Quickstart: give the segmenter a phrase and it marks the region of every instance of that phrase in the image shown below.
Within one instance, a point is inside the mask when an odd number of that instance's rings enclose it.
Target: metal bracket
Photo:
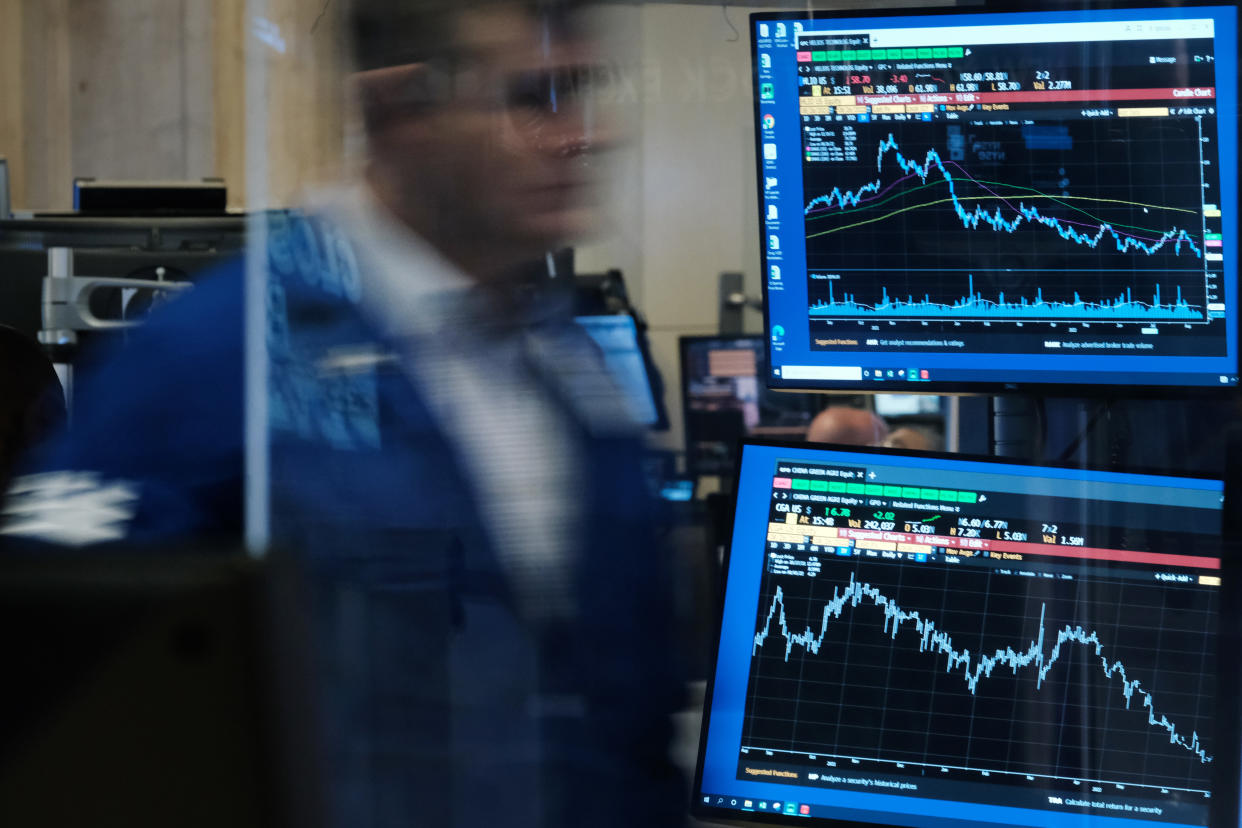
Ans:
[[[90,299],[93,292],[101,288],[117,288],[158,293],[178,293],[193,287],[189,282],[167,282],[125,278],[81,276],[73,275],[73,250],[69,248],[49,248],[48,253],[49,274],[42,281],[42,329],[39,333],[40,342],[50,345],[76,345],[78,331],[97,331],[131,329],[140,325],[139,321],[101,319],[90,311]]]

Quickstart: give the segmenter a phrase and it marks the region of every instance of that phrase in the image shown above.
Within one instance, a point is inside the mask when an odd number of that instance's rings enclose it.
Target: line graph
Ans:
[[[812,580],[765,573],[756,609],[742,738],[750,751],[896,763],[974,775],[985,773],[1199,791],[1209,790],[1215,755],[1211,741],[1215,598],[1210,594],[1171,593],[1157,584],[1079,576],[1070,581],[947,567],[934,569],[862,561],[834,563]]]
[[[1060,658],[1064,644],[1080,644],[1091,648],[1107,678],[1118,678],[1127,710],[1136,693],[1147,713],[1149,724],[1167,731],[1170,744],[1178,745],[1196,755],[1205,764],[1213,760],[1200,743],[1197,731],[1187,739],[1165,715],[1156,713],[1153,696],[1143,688],[1140,681],[1129,677],[1124,665],[1103,655],[1104,645],[1094,631],[1088,632],[1080,625],[1073,627],[1066,625],[1056,631],[1056,641],[1046,655],[1044,649],[1046,634],[1045,619],[1046,605],[1041,605],[1037,638],[1024,650],[1018,651],[1010,647],[989,654],[972,654],[969,648],[958,649],[949,633],[939,630],[934,620],[920,617],[918,611],[908,612],[871,585],[858,583],[851,572],[849,584],[843,592],[834,587],[832,599],[824,606],[820,632],[814,632],[810,626],[800,633],[791,632],[786,619],[783,590],[778,585],[763,628],[755,635],[752,656],[761,649],[771,633],[774,618],[785,641],[784,658],[787,663],[795,645],[812,654],[818,654],[833,620],[839,620],[846,607],[856,608],[865,597],[884,612],[883,630],[895,641],[903,624],[909,622],[920,635],[919,652],[945,655],[945,672],[953,672],[960,667],[970,694],[975,694],[980,680],[990,676],[998,666],[1010,668],[1016,676],[1019,669],[1034,666],[1036,670],[1036,688],[1040,689]]]
[[[1080,213],[1089,218],[1095,218],[1098,225],[1159,234],[1159,229],[1116,223],[1109,223],[1097,218],[1084,209],[1067,203],[1071,200],[1091,201],[1130,205],[1135,207],[1165,209],[1191,213],[1181,208],[1170,208],[1133,202],[1072,196],[1056,196],[1045,194],[1015,185],[1004,185],[989,181],[997,186],[1004,186],[1029,192],[1023,199],[1046,199]],[[807,238],[815,238],[885,220],[909,211],[950,203],[959,204],[964,201],[992,199],[1004,200],[1007,204],[1009,200],[997,193],[983,196],[955,196],[951,198],[943,198],[897,209],[878,217],[866,219],[819,233],[811,233]],[[809,221],[832,216],[822,214],[820,210],[806,211]],[[841,214],[864,212],[871,207],[843,208]],[[945,182],[960,181],[974,181],[968,178],[946,178]],[[876,207],[900,197],[895,196],[883,202],[876,202]],[[908,191],[935,186],[935,182]],[[1146,241],[1160,241],[1149,237]],[[1081,222],[1067,222],[1088,225]]]
[[[1036,207],[1019,201],[1016,205],[1007,197],[995,192],[986,184],[973,177],[957,164],[952,163],[963,175],[955,179],[937,149],[928,149],[922,164],[907,158],[901,151],[893,134],[889,134],[879,145],[876,157],[877,171],[882,170],[885,154],[891,151],[897,164],[906,175],[892,185],[916,176],[925,186],[934,166],[948,187],[948,198],[903,208],[874,219],[808,234],[809,239],[848,229],[873,221],[881,221],[911,210],[949,203],[965,228],[974,230],[984,224],[996,230],[1014,234],[1024,222],[1039,224],[1054,230],[1062,239],[1094,249],[1106,238],[1111,238],[1118,252],[1136,251],[1152,256],[1171,244],[1175,256],[1182,253],[1184,247],[1197,257],[1202,257],[1202,252],[1193,235],[1182,228],[1170,227],[1155,239],[1121,231],[1110,222],[1100,220],[1092,230],[1089,223],[1045,215]],[[835,186],[829,194],[813,198],[803,212],[809,215],[818,208],[860,206],[866,193],[882,193],[883,181],[878,178],[852,191],[843,191]],[[988,193],[987,198],[999,200],[1016,212],[1012,218],[1005,218],[999,206],[990,212],[980,204],[969,210],[963,202],[977,197],[960,198],[955,187],[962,179],[980,185]],[[1139,202],[1111,199],[1093,199],[1112,203],[1139,206]],[[1029,188],[1020,188],[1050,199],[1055,197]],[[1089,232],[1079,231],[1078,226],[1087,227]],[[1144,208],[1163,206],[1147,204]]]

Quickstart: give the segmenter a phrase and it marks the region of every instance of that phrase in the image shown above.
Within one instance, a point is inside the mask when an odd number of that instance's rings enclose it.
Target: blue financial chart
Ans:
[[[1237,327],[1237,10],[1230,5],[1179,8],[803,19],[762,14],[752,17],[759,207],[770,365],[767,383],[773,387],[936,391],[1048,385],[1230,388],[1238,382]]]
[[[694,806],[707,816],[825,819],[902,826],[1205,826],[1210,824],[1219,767],[1236,767],[1236,736],[1217,713],[1216,691],[1223,485],[1219,480],[1085,471],[869,451],[746,444],[743,451],[717,658],[707,699]]]

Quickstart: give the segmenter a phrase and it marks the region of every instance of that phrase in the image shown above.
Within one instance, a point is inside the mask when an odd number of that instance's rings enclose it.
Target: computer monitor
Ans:
[[[752,15],[757,165],[770,383],[774,387],[943,391],[1055,390],[1074,395],[1136,389],[1228,389],[1238,383],[1238,13],[1233,3],[1209,2],[1168,7],[1019,11],[979,13],[973,10],[762,14]]]
[[[681,380],[687,466],[692,473],[703,475],[732,474],[736,467],[736,446],[743,437],[759,435],[789,439],[802,439],[813,416],[827,404],[826,397],[768,391],[763,381],[765,360],[763,336],[682,336],[679,341],[681,362]]]
[[[659,394],[655,389],[658,383],[654,378],[649,358],[644,349],[635,320],[628,314],[577,316],[574,321],[582,327],[602,351],[605,366],[620,390],[634,420],[643,425],[655,428],[667,427],[667,417]]]
[[[1229,824],[1230,814],[1210,813],[1236,789],[1236,698],[1217,698],[1217,664],[1236,663],[1236,653],[1218,662],[1223,481],[1212,479],[1076,470],[879,449],[819,448],[748,443],[742,449],[718,649],[707,695],[693,803],[701,816],[775,821],[836,820],[892,826],[1128,826]]]

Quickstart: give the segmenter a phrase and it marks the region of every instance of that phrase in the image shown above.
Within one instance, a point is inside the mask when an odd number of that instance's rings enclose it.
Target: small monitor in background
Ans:
[[[889,432],[882,444],[887,447],[938,451],[944,449],[946,429],[943,396],[912,394],[876,394],[874,398],[875,411],[887,421]]]
[[[621,391],[635,421],[645,426],[659,429],[667,424],[660,395],[656,390],[661,384],[655,379],[649,358],[641,341],[637,325],[633,317],[627,314],[575,317],[575,322],[582,327],[601,349],[606,367]]]
[[[693,499],[695,491],[695,479],[687,477],[666,480],[658,493],[661,499],[672,502],[688,502]]]
[[[886,419],[892,418],[925,416],[938,416],[942,414],[942,397],[917,394],[876,394],[874,398],[875,412]]]
[[[736,443],[745,436],[758,435],[801,440],[815,415],[826,404],[827,398],[821,396],[770,392],[764,385],[765,364],[763,338],[758,336],[720,337],[687,337],[680,339],[682,394],[688,469],[693,473],[703,475],[731,474],[734,468]]]
[[[974,826],[1235,826],[1238,748],[1236,695],[1217,683],[1236,661],[1232,587],[1222,554],[1223,481],[1217,479],[1091,471],[877,449],[792,447],[748,442],[742,448],[717,655],[707,692],[693,802],[696,816],[800,825]]]
[[[227,211],[227,187],[222,179],[204,179],[200,181],[128,181],[79,178],[74,181],[74,208],[77,213],[98,216],[224,216]]]
[[[677,456],[671,452],[655,450],[647,450],[641,459],[645,484],[649,494],[653,497],[672,502],[688,502],[693,500],[696,486],[696,478],[678,469]]]

